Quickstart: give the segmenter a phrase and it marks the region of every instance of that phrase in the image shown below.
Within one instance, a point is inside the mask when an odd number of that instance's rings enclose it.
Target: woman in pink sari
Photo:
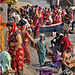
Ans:
[[[39,37],[39,34],[40,26],[39,22],[35,28],[34,35],[34,37],[35,39]]]
[[[29,41],[31,41],[33,44],[34,46],[35,42],[34,41],[26,30],[26,25],[22,25],[21,28],[22,37],[23,41],[24,49],[24,62],[26,65],[30,65],[31,62],[30,57],[29,45]]]
[[[59,17],[57,12],[56,11],[54,18],[54,24],[60,23],[59,22]]]
[[[65,14],[65,10],[62,10],[62,16],[61,14],[62,18],[62,23],[64,20]]]
[[[39,11],[41,12],[41,18],[39,19],[39,23],[42,24],[43,22],[43,14],[42,7],[39,7]]]

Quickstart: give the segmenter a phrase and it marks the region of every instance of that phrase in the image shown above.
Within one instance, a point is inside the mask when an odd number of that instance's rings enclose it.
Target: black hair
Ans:
[[[37,6],[39,5],[35,5],[35,8],[39,7]]]
[[[59,33],[56,33],[57,36],[59,36]]]
[[[13,23],[12,22],[8,22],[6,26],[10,26],[13,27]]]
[[[68,46],[67,49],[69,50],[73,47],[70,46]]]
[[[57,54],[57,51],[55,50],[52,52]]]
[[[54,29],[54,32],[56,32],[56,29]]]
[[[19,11],[16,10],[16,13],[19,14]]]
[[[65,17],[69,18],[69,15],[67,14],[66,13]]]
[[[22,18],[25,17],[25,13],[24,15],[23,13]]]
[[[3,9],[4,8],[0,7],[0,11],[3,11]]]

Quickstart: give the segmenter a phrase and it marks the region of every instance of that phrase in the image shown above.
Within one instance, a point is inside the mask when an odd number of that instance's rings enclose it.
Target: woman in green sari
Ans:
[[[46,52],[49,53],[46,43],[45,36],[43,33],[40,35],[40,39],[37,43],[37,51],[38,49],[37,53],[39,58],[39,61],[40,65],[43,65],[45,58]]]

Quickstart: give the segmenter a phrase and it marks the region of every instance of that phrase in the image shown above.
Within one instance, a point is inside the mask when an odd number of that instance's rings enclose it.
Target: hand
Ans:
[[[33,43],[33,46],[35,46],[35,43]]]
[[[37,50],[41,53],[42,53],[41,50]]]
[[[14,46],[14,43],[12,42],[10,42],[10,46]]]
[[[13,55],[16,55],[16,51],[13,51]]]
[[[15,70],[9,70],[8,69],[7,74],[11,73],[15,73]]]
[[[47,54],[49,54],[49,51],[47,49]]]

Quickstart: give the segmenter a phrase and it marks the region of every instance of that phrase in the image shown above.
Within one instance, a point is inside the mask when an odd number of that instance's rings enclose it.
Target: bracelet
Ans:
[[[7,75],[8,75],[6,71],[5,73]]]

